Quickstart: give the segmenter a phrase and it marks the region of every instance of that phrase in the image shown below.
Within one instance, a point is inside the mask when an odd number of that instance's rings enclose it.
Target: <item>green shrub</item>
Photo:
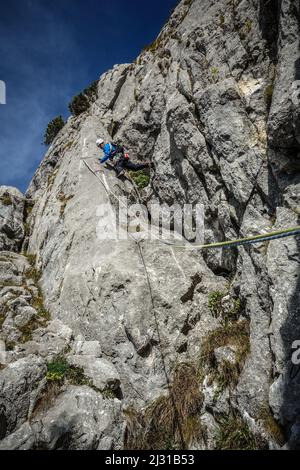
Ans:
[[[44,137],[44,144],[46,145],[50,145],[63,127],[65,126],[65,122],[62,116],[57,116],[59,117],[56,117],[51,121],[49,123],[46,130]]]
[[[92,385],[91,380],[86,377],[84,373],[83,368],[74,366],[69,364],[64,357],[60,356],[51,362],[47,364],[47,372],[46,377],[48,382],[54,382],[62,384],[65,380],[69,383],[73,385],[79,385],[77,386],[87,385],[93,388]]]
[[[47,373],[46,377],[48,381],[52,382],[60,382],[64,381],[65,378],[70,367],[66,360],[60,357],[47,364]]]
[[[69,109],[71,113],[72,114],[76,116],[77,116],[86,111],[90,108],[91,102],[95,101],[97,97],[97,91],[98,81],[94,81],[89,87],[85,89],[78,95],[74,97],[69,105]]]
[[[5,206],[9,206],[13,204],[13,202],[11,196],[8,194],[10,193],[6,193],[2,195],[0,199],[3,205]]]
[[[148,186],[150,182],[150,177],[143,172],[143,170],[141,170],[136,172],[132,171],[128,171],[129,175],[134,182],[138,187],[140,189],[142,189]]]
[[[84,89],[83,93],[91,100],[95,100],[97,97],[98,83],[97,79],[96,81],[92,82],[90,86],[88,88]]]
[[[76,116],[77,116],[86,111],[89,109],[90,105],[88,98],[82,93],[80,93],[80,94],[74,97],[69,105],[69,109],[72,114]]]

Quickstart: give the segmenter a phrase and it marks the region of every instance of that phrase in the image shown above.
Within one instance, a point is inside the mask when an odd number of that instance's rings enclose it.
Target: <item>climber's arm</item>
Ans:
[[[110,158],[111,152],[111,148],[109,144],[106,144],[103,149],[104,155],[100,160],[100,163],[104,163]]]
[[[111,157],[109,155],[105,155],[104,157],[100,159],[100,163],[104,163]]]

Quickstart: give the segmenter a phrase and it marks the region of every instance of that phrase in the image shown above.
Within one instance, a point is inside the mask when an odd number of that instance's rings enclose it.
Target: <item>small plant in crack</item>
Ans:
[[[219,70],[218,68],[214,66],[214,67],[211,68],[211,73],[213,81],[216,82],[218,80],[219,76]]]
[[[228,290],[222,291],[217,290],[210,293],[208,297],[208,307],[212,313],[216,318],[221,317],[224,323],[227,323],[238,319],[242,311],[242,303],[239,298],[233,299],[230,295]]]

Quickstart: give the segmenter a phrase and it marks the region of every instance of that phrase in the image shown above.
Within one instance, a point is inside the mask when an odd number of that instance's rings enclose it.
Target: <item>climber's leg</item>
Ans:
[[[146,163],[136,164],[129,161],[127,161],[125,166],[126,168],[127,169],[133,171],[138,171],[144,169],[149,168],[150,164],[148,163]]]
[[[115,168],[117,175],[118,176],[119,176],[124,173],[125,165],[126,167],[126,161],[125,163],[124,159],[119,159],[115,164]]]

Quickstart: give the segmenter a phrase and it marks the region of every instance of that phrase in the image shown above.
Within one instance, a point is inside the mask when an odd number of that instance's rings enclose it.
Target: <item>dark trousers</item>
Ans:
[[[117,174],[119,174],[122,170],[126,169],[127,170],[138,171],[149,167],[149,165],[147,164],[142,164],[144,163],[137,164],[133,163],[128,160],[124,158],[125,159],[121,158],[123,159],[119,159],[116,163],[115,166]]]

